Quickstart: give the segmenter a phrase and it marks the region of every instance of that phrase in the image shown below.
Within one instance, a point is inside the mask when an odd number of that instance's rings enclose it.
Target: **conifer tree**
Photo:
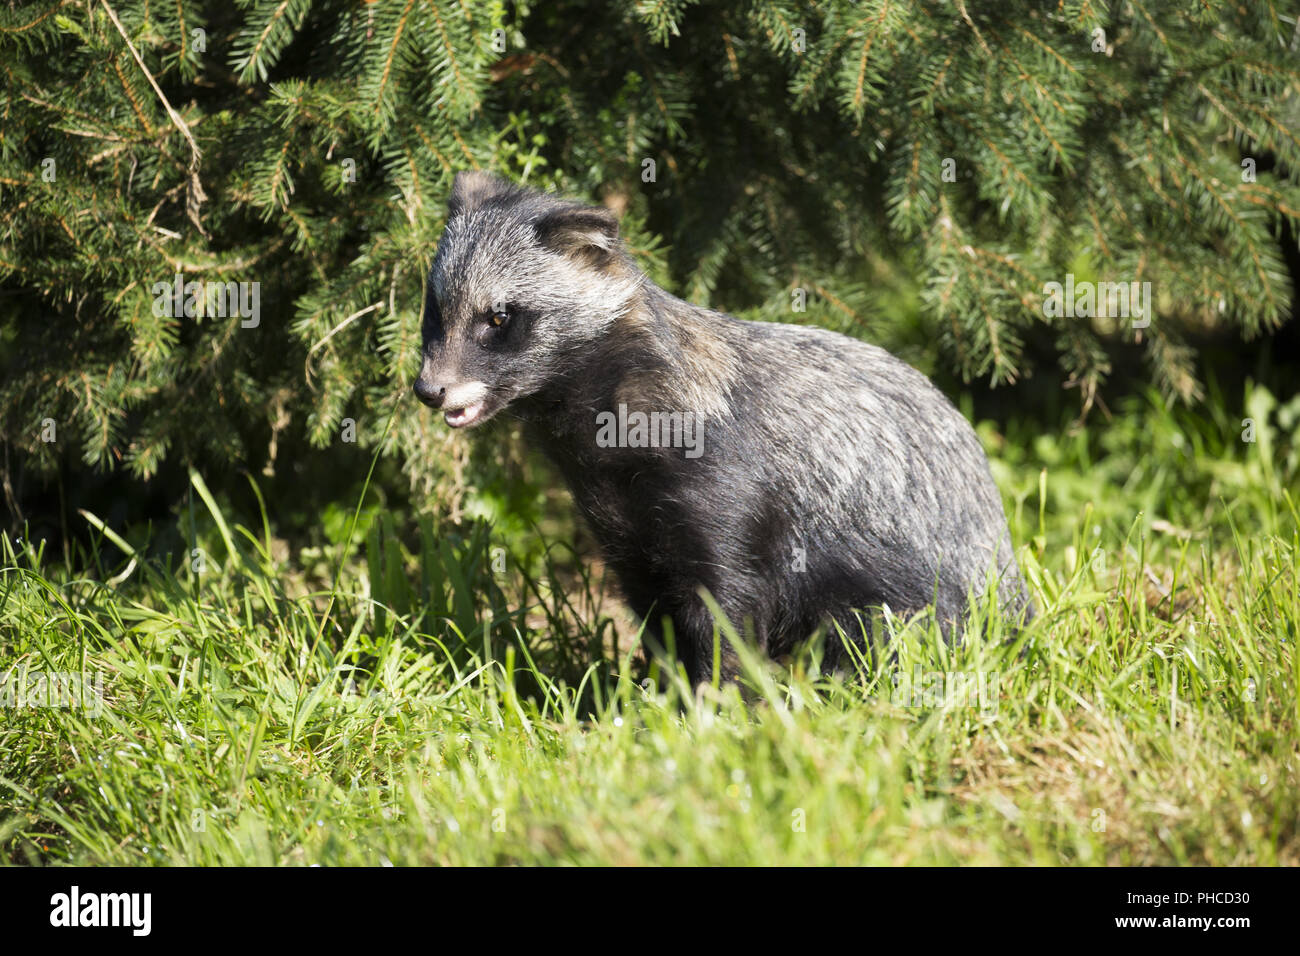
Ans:
[[[754,317],[818,323],[874,339],[912,321],[941,360],[968,378],[1003,383],[1036,370],[1078,387],[1085,408],[1108,373],[1116,348],[1139,341],[1163,390],[1188,401],[1200,394],[1187,329],[1223,325],[1249,336],[1275,328],[1294,308],[1282,251],[1300,236],[1300,42],[1294,6],[1272,2],[952,0],[709,3],[632,0],[603,4],[430,0],[172,0],[57,0],[0,6],[0,435],[15,458],[51,468],[70,447],[83,462],[151,475],[168,456],[263,464],[286,429],[326,446],[350,417],[362,444],[375,443],[416,370],[422,290],[455,171],[478,167],[617,207],[629,245],[652,277],[692,300]],[[1146,318],[1068,315],[1051,305],[1053,283],[1150,283],[1152,314]],[[188,314],[161,288],[184,283],[256,283],[258,315]],[[406,401],[392,433],[395,449],[416,470],[435,462],[446,430]],[[1032,369],[1025,340],[1048,333],[1056,355],[1046,368]]]

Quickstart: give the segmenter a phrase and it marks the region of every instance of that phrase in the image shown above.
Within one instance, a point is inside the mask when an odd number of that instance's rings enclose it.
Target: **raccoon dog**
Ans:
[[[623,249],[614,215],[602,208],[562,200],[479,172],[464,172],[454,179],[446,227],[429,276],[423,324],[423,365],[413,390],[454,428],[476,427],[507,409],[560,470],[629,602],[655,640],[668,638],[692,682],[713,677],[715,625],[703,591],[768,654],[780,656],[822,624],[837,624],[851,638],[864,632],[855,610],[886,606],[899,615],[933,606],[948,633],[961,624],[970,594],[993,584],[1005,613],[1030,612],[1001,502],[980,443],[967,421],[924,375],[877,347],[813,327],[744,321],[679,300],[650,282]],[[727,640],[721,641],[721,679],[734,679],[738,661]],[[843,642],[830,640],[830,665],[843,663]]]

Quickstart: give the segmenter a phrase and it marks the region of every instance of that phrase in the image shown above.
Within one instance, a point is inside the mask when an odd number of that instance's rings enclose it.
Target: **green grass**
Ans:
[[[99,553],[60,566],[43,561],[39,544],[6,542],[0,560],[0,673],[102,672],[105,701],[100,714],[53,707],[0,709],[0,848],[11,863],[154,864],[829,864],[1296,864],[1299,860],[1300,537],[1287,432],[1263,411],[1269,443],[1242,444],[1235,422],[1171,412],[1154,400],[1129,407],[1117,423],[1059,438],[983,430],[1041,613],[1015,641],[995,619],[956,647],[935,640],[932,621],[891,622],[895,652],[846,675],[820,674],[816,644],[778,665],[746,656],[745,687],[689,693],[678,679],[651,690],[598,575],[554,545],[539,562],[501,553],[483,526],[399,528],[381,515],[333,552],[284,553],[263,514],[246,527],[229,518],[195,478],[203,572],[137,555],[109,566]],[[986,680],[984,700],[939,692],[933,675]]]

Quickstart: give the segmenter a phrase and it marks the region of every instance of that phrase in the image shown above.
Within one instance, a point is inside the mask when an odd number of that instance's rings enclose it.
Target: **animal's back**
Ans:
[[[895,612],[913,612],[933,602],[944,625],[957,624],[965,610],[967,591],[983,592],[990,572],[999,580],[998,592],[1010,611],[1018,610],[1026,600],[1007,529],[1002,503],[977,436],[965,418],[923,374],[878,347],[833,332],[811,327],[744,321],[728,317],[714,328],[744,360],[729,390],[728,413],[706,420],[704,432],[709,475],[699,483],[707,508],[749,507],[745,538],[730,557],[767,582],[779,582],[775,597],[790,606],[771,608],[776,619],[794,619],[793,633],[829,615],[845,624],[851,609],[887,603]]]
[[[622,374],[604,384],[596,375],[581,405],[594,411],[629,403],[631,407],[698,414],[702,425],[700,456],[692,459],[679,450],[588,449],[590,458],[557,457],[634,610],[653,619],[655,609],[695,607],[694,590],[701,586],[714,593],[739,626],[748,617],[767,651],[780,654],[828,618],[855,632],[853,610],[883,605],[905,615],[933,603],[946,630],[961,621],[969,591],[983,592],[990,572],[999,578],[999,594],[1013,613],[1025,600],[1001,504],[978,438],[965,418],[923,374],[879,348],[821,328],[746,321],[670,299],[660,307],[680,351],[665,368],[696,370],[690,382]]]

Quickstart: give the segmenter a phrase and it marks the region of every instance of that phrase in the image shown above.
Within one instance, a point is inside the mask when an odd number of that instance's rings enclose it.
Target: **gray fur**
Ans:
[[[762,648],[779,655],[828,619],[857,632],[852,610],[884,605],[901,615],[933,603],[947,631],[960,624],[970,591],[981,592],[992,575],[1007,612],[1030,611],[997,489],[971,425],[922,374],[877,347],[823,329],[743,321],[678,300],[653,284],[636,268],[618,242],[616,222],[607,211],[569,203],[474,172],[456,177],[448,226],[437,249],[426,306],[424,365],[415,390],[435,408],[470,382],[486,402],[466,412],[444,407],[449,420],[478,424],[504,409],[527,423],[529,434],[559,466],[633,607],[658,632],[661,617],[671,621],[677,652],[694,681],[709,679],[714,625],[698,593],[705,588],[735,622],[746,622]],[[703,453],[693,459],[677,447],[602,447],[597,440],[598,415],[622,407],[631,411],[692,413],[703,420]],[[504,302],[509,320],[498,330],[484,318]],[[735,674],[734,656],[723,654],[724,678]]]

